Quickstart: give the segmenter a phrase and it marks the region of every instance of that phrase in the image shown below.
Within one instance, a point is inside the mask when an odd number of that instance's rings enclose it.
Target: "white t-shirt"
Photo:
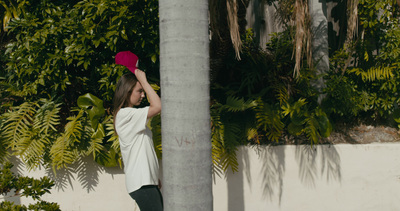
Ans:
[[[126,186],[128,193],[138,190],[142,185],[158,185],[159,170],[159,166],[153,143],[151,130],[147,126],[147,116],[149,107],[141,108],[133,108],[127,107],[119,110],[116,117],[115,127],[119,137],[120,146],[124,167]]]

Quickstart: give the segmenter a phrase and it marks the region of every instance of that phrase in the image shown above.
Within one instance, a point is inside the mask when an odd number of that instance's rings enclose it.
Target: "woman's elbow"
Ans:
[[[156,113],[161,113],[162,108],[161,104],[157,105],[156,104],[155,109]]]
[[[161,113],[161,105],[150,105],[148,116],[149,118],[154,116],[160,113]]]

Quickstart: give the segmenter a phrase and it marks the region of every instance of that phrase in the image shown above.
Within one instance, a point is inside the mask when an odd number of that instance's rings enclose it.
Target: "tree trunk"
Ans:
[[[208,0],[159,0],[160,28],[160,66],[162,109],[161,116],[162,120],[163,172],[163,184],[162,189],[164,200],[164,210],[168,211],[183,210],[213,210],[212,181],[211,142],[209,100],[209,67]]]
[[[318,98],[318,100],[320,103],[324,96],[322,93],[324,87],[326,87],[324,79],[321,77],[329,71],[329,54],[328,31],[328,24],[326,16],[327,10],[326,0],[308,0],[310,16],[311,16],[312,40],[312,47],[314,66],[316,73],[319,78],[313,82],[313,86],[321,93]]]

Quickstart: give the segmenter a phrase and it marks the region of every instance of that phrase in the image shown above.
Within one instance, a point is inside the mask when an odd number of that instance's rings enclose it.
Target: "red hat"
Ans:
[[[117,55],[115,57],[115,63],[118,64],[122,65],[126,67],[133,73],[135,73],[136,68],[137,70],[138,60],[139,60],[137,56],[131,52],[129,51],[124,51],[117,53]]]

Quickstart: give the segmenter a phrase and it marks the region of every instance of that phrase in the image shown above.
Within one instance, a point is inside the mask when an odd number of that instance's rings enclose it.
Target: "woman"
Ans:
[[[114,97],[114,127],[119,137],[121,152],[124,165],[124,170],[126,178],[126,187],[130,196],[136,201],[141,211],[163,210],[162,196],[159,187],[161,185],[159,181],[159,169],[158,160],[154,148],[151,130],[145,126],[148,120],[161,112],[161,102],[160,98],[147,81],[145,73],[137,68],[133,71],[123,75],[118,82]],[[141,104],[142,100],[145,96],[146,92],[150,105],[143,108],[134,108]]]

